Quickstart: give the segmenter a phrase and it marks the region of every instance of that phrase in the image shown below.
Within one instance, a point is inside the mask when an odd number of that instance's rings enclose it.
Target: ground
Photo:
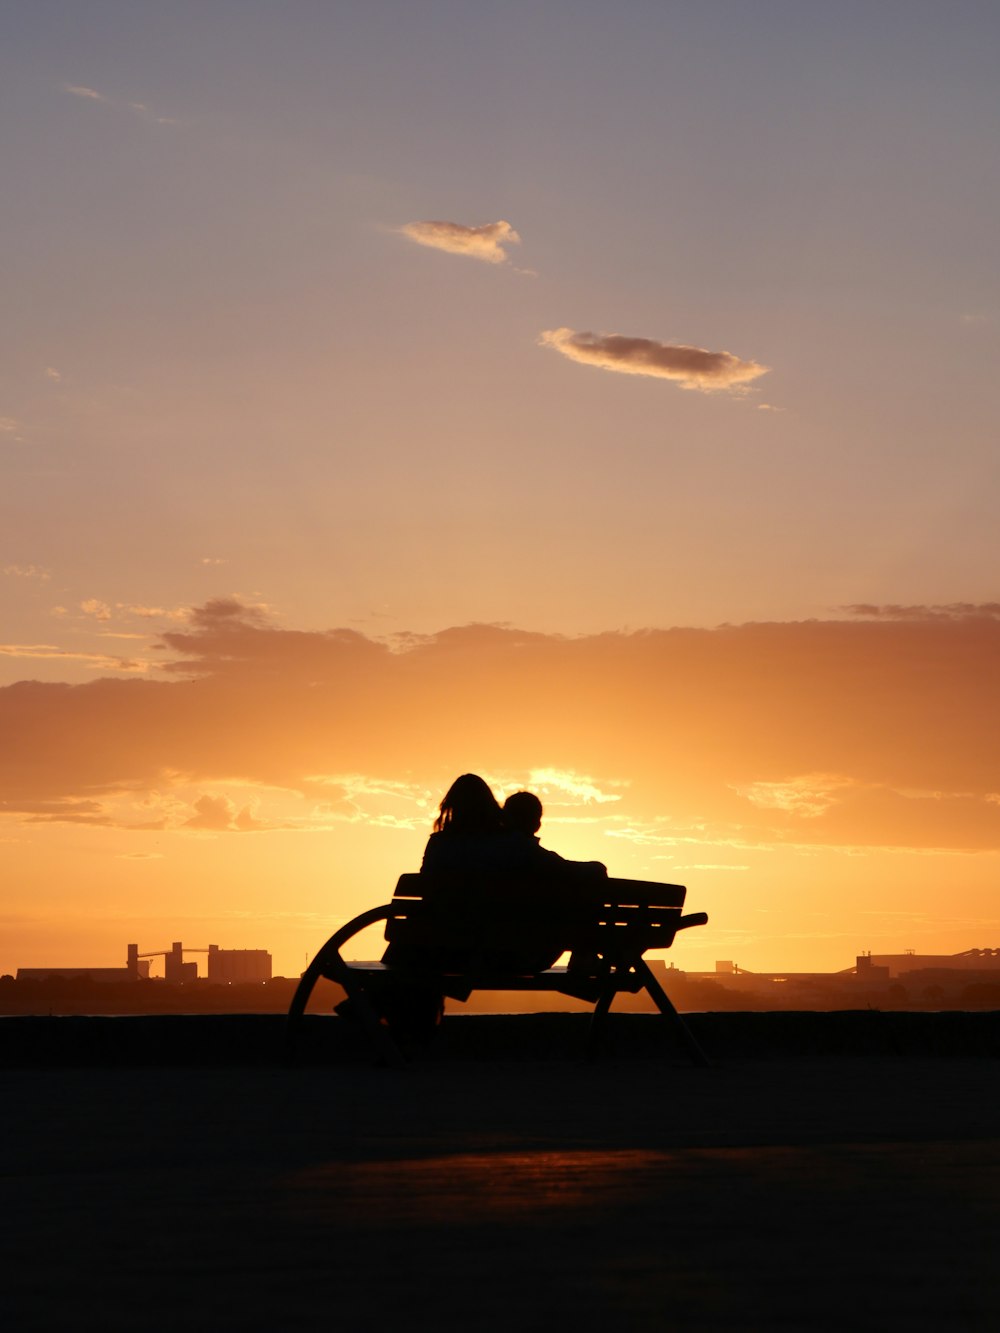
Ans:
[[[648,1052],[584,1064],[571,1050],[526,1058],[504,1050],[494,1026],[490,1059],[468,1056],[469,1036],[403,1072],[377,1069],[358,1059],[305,1067],[17,1068],[1,1071],[3,1312],[10,1329],[312,1328],[540,1329],[554,1322],[574,1329],[993,1329],[1000,1290],[994,1262],[1000,1156],[1000,1061],[986,1057],[860,1056],[725,1058],[709,1071]]]

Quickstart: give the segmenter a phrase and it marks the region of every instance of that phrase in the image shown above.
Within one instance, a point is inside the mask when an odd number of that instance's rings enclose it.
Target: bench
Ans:
[[[341,927],[322,947],[303,974],[289,1009],[286,1032],[290,1054],[294,1055],[303,1014],[316,983],[322,977],[341,985],[379,1060],[398,1067],[406,1061],[379,1014],[378,992],[385,985],[421,986],[462,1002],[477,990],[552,992],[594,1003],[587,1050],[594,1055],[600,1047],[605,1019],[617,994],[646,992],[696,1065],[710,1063],[642,956],[647,950],[670,948],[678,931],[707,923],[706,913],[682,915],[686,887],[626,879],[573,880],[478,873],[474,875],[403,874],[390,903],[362,913]],[[341,950],[360,931],[384,920],[390,963],[346,960]],[[565,951],[571,954],[570,966],[546,966]]]

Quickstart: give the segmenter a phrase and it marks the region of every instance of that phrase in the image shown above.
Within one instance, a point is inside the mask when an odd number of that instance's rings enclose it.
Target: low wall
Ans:
[[[0,1018],[0,1067],[274,1066],[285,1059],[283,1016],[267,1014],[82,1017],[19,1016]],[[1000,1057],[1000,1012],[921,1012],[841,1011],[837,1012],[701,1013],[685,1015],[685,1021],[711,1058],[719,1061],[853,1056]],[[589,1014],[548,1014],[448,1016],[422,1061],[578,1059],[585,1049]],[[307,1016],[303,1022],[296,1060],[304,1064],[334,1064],[371,1061],[363,1036],[351,1022],[336,1017]],[[636,1059],[681,1055],[664,1021],[656,1015],[611,1014],[608,1021],[609,1056]]]

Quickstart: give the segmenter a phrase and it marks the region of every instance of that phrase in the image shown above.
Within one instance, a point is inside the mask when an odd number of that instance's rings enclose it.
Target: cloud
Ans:
[[[33,578],[45,581],[49,580],[51,576],[49,572],[42,567],[32,564],[10,564],[2,567],[2,573],[6,576],[25,578]]]
[[[138,101],[123,101],[116,99],[87,86],[67,84],[63,86],[63,91],[78,98],[100,103],[120,110],[124,110],[159,124],[177,126],[183,124],[178,118],[158,114],[146,104]]]
[[[75,85],[64,85],[64,92],[83,99],[106,103],[110,101],[105,95],[90,87]]]
[[[562,799],[561,803],[572,804],[601,804],[617,802],[622,799],[620,794],[604,792],[589,776],[549,768],[545,769],[533,769],[529,776],[531,788],[545,794],[550,791],[555,791]]]
[[[70,650],[51,645],[0,644],[0,656],[40,660],[61,660],[77,662],[96,670],[135,673],[146,672],[149,668],[149,664],[146,660],[118,658],[104,654]]]
[[[238,810],[235,804],[226,796],[214,797],[205,794],[194,803],[195,814],[185,821],[184,827],[208,831],[225,832],[255,831],[265,827],[254,818],[250,804]]]
[[[754,782],[739,790],[739,794],[758,807],[789,812],[807,818],[814,818],[826,813],[836,802],[841,791],[851,786],[850,780],[836,775],[822,774],[810,774],[778,782]]]
[[[122,613],[144,619],[152,619],[174,621],[181,621],[187,619],[190,614],[190,608],[185,606],[170,608],[137,604],[116,603],[116,609]]]
[[[192,610],[189,606],[166,607],[162,606],[117,602],[113,606],[98,598],[89,598],[79,603],[79,609],[86,616],[106,625],[113,620],[139,619],[178,622],[191,620]],[[145,634],[124,633],[114,634],[110,631],[105,631],[109,637],[146,638]],[[68,614],[65,607],[54,607],[51,614],[62,617]]]
[[[897,621],[951,621],[967,619],[1000,619],[1000,603],[953,603],[944,605],[850,604],[841,609],[853,616],[875,619]]]
[[[9,417],[0,417],[0,433],[12,434],[19,430],[19,424],[16,419]]]
[[[225,792],[236,784],[267,792],[267,827],[317,828],[345,821],[423,832],[442,792],[458,772],[479,771],[504,788],[549,786],[551,804],[588,819],[588,829],[655,851],[687,846],[686,860],[708,863],[726,859],[708,848],[879,848],[1000,850],[996,756],[1000,749],[1000,610],[993,603],[940,617],[920,608],[881,617],[620,632],[569,638],[486,625],[461,626],[391,645],[352,630],[301,631],[275,626],[263,610],[228,598],[205,603],[160,637],[157,671],[72,685],[25,680],[0,690],[0,799],[15,803],[129,800],[134,804],[115,818],[233,831],[263,822],[255,807],[234,805]],[[121,674],[126,664],[42,646],[5,646],[0,653],[85,659]],[[144,794],[189,792],[176,807]],[[103,816],[67,806],[74,818]]]
[[[743,360],[726,351],[714,352],[687,345],[663,343],[650,339],[613,334],[598,334],[574,331],[566,327],[542,332],[537,339],[540,345],[553,348],[571,360],[614,372],[669,379],[686,388],[705,392],[736,387],[750,382],[767,373],[769,368],[752,361]]]
[[[424,221],[408,223],[397,229],[399,233],[422,245],[473,258],[493,264],[503,264],[509,260],[503,246],[520,243],[521,238],[508,222],[502,220],[477,227],[472,227],[450,221]]]
[[[48,366],[44,370],[45,377],[54,382],[60,382],[62,379],[62,375],[60,371],[54,367]]]
[[[146,104],[139,102],[128,102],[129,108],[145,118],[149,118],[159,124],[177,126],[181,125],[182,121],[178,117],[159,115]]]
[[[36,806],[26,805],[15,811],[25,824],[71,823],[105,828],[113,826],[114,821],[107,815],[100,803],[86,800],[69,800],[60,802],[41,803]]]

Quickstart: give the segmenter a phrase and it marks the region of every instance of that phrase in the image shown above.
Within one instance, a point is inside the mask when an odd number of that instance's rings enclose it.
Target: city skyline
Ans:
[[[1000,338],[994,219],[1000,199],[999,13],[979,3],[852,5],[824,14],[778,0],[754,6],[519,4],[481,15],[465,6],[172,4],[168,10],[59,3],[8,8],[0,94],[9,272],[0,329],[0,735],[0,847],[6,884],[0,970],[82,956],[113,964],[123,939],[170,939],[170,921],[241,948],[269,940],[277,972],[294,976],[338,922],[389,898],[398,874],[416,869],[440,796],[460,771],[480,771],[501,795],[528,786],[543,796],[543,844],[620,875],[682,883],[712,922],[671,959],[694,970],[737,955],[750,967],[827,970],[860,951],[949,953],[998,939],[1000,593],[997,586],[998,414],[991,380]]]

